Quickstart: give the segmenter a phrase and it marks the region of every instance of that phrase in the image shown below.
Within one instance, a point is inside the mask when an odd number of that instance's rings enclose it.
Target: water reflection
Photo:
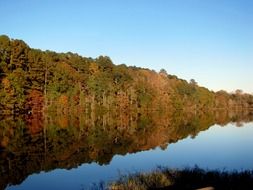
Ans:
[[[82,164],[95,162],[99,164],[109,164],[113,157],[118,154],[123,155],[140,151],[152,149],[159,146],[163,149],[167,148],[168,144],[172,143],[190,136],[193,138],[201,131],[208,129],[211,125],[218,124],[223,126],[230,122],[235,122],[239,128],[244,122],[248,122],[253,120],[253,115],[250,111],[239,112],[215,111],[209,112],[197,112],[192,113],[174,112],[163,113],[159,112],[127,113],[120,113],[108,112],[104,114],[85,114],[79,115],[75,114],[71,115],[55,114],[52,113],[45,116],[39,113],[27,116],[2,116],[0,124],[0,140],[1,144],[0,161],[1,173],[0,188],[4,190],[6,186],[12,184],[19,184],[30,174],[62,168],[69,169],[77,167]]]

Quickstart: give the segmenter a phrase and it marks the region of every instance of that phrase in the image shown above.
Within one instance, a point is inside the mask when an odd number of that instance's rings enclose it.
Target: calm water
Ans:
[[[159,166],[167,166],[173,168],[193,167],[197,164],[200,168],[235,170],[253,169],[253,130],[253,113],[229,113],[201,113],[187,114],[179,113],[169,114],[153,113],[132,115],[102,116],[97,117],[56,115],[45,117],[35,116],[28,118],[13,118],[3,117],[0,124],[1,130],[0,138],[1,142],[0,164],[1,174],[0,181],[1,189],[62,189],[85,189],[95,182],[116,180],[120,173],[132,173],[138,171],[149,171]]]

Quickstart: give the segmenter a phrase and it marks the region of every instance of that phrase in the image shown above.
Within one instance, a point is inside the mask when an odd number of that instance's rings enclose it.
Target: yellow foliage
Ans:
[[[58,123],[61,128],[68,128],[69,124],[69,121],[67,117],[61,117],[58,119]]]
[[[93,62],[92,62],[89,67],[89,72],[92,74],[96,74],[99,70],[99,68],[97,64]]]

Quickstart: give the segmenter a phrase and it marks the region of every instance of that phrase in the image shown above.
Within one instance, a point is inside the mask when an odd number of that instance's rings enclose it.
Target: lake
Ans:
[[[253,113],[249,111],[211,111],[205,112],[201,111],[188,113],[182,112],[149,112],[143,113],[115,113],[111,112],[96,115],[90,114],[58,114],[54,113],[44,116],[40,113],[27,116],[1,116],[0,129],[0,140],[1,144],[0,151],[0,188],[9,190],[50,189],[75,189],[79,190],[89,188],[93,183],[106,182],[116,180],[120,174],[132,173],[140,171],[150,171],[159,166],[164,166],[172,168],[184,168],[197,166],[204,169],[235,170],[244,170],[253,169],[253,121]]]

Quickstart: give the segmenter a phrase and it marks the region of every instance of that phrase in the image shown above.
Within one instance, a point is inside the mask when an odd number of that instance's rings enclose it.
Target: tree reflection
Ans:
[[[185,112],[181,111],[175,112],[160,112],[144,111],[124,113],[111,111],[104,113],[88,113],[68,115],[52,113],[44,115],[38,112],[32,115],[15,117],[13,116],[1,116],[0,129],[0,160],[1,174],[0,189],[4,189],[7,185],[20,183],[30,174],[42,171],[49,171],[58,168],[65,168],[70,169],[85,163],[95,162],[99,164],[109,164],[115,154],[119,154],[123,155],[127,154],[159,147],[166,149],[169,144],[190,136],[194,138],[199,132],[207,129],[214,124],[218,124],[223,126],[230,122],[233,122],[240,126],[245,122],[249,122],[253,120],[253,114],[248,111],[240,112],[224,111],[197,112]]]

